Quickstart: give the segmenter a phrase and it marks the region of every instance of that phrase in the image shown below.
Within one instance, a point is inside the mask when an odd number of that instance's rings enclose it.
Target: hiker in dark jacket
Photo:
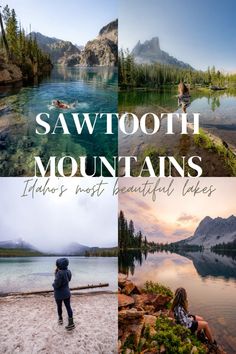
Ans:
[[[55,279],[52,285],[54,289],[54,295],[57,305],[58,316],[59,316],[58,322],[59,324],[63,324],[62,312],[62,303],[64,302],[68,315],[68,324],[65,328],[68,330],[72,330],[75,326],[73,320],[73,312],[70,303],[70,299],[71,295],[69,287],[69,283],[72,277],[71,271],[68,269],[69,261],[67,258],[61,258],[56,261]]]

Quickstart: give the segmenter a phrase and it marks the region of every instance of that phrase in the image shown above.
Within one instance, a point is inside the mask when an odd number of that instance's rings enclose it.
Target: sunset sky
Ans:
[[[169,196],[159,193],[155,202],[152,199],[151,195],[145,197],[135,193],[127,193],[119,195],[119,209],[124,211],[126,218],[134,220],[136,230],[141,230],[147,237],[149,241],[164,242],[168,242],[177,241],[193,235],[194,232],[199,223],[205,216],[209,216],[213,218],[220,216],[226,218],[232,215],[236,215],[235,194],[236,184],[236,178],[203,178],[199,179],[202,187],[213,185],[216,190],[209,198],[207,195],[200,194],[194,197],[191,194],[184,197],[181,194],[186,178],[174,178],[174,185],[175,189],[171,196]],[[120,178],[120,187],[136,186],[140,186],[147,178]],[[170,180],[166,178],[161,180],[161,186],[167,186]],[[190,179],[190,185],[196,184],[198,180]],[[149,178],[149,181],[154,182],[156,179]]]

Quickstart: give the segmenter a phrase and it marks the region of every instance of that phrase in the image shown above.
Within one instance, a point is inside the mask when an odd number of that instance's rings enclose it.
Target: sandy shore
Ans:
[[[74,313],[74,319],[76,326],[75,330],[71,332],[67,332],[64,327],[67,321],[66,311],[63,307],[64,322],[63,326],[57,325],[57,317],[56,308],[53,296],[28,296],[22,297],[11,296],[4,298],[0,298],[0,312],[1,316],[0,327],[0,353],[10,354],[17,353],[32,354],[36,353],[53,354],[75,354],[117,353],[117,340],[118,336],[117,319],[117,294],[104,293],[98,294],[94,294],[72,295],[72,306]]]

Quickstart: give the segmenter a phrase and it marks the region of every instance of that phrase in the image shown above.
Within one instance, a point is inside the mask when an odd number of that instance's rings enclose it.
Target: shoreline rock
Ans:
[[[226,354],[224,350],[220,347],[216,349],[211,348],[205,344],[201,343],[195,335],[191,335],[190,331],[183,326],[177,325],[172,317],[169,317],[169,306],[172,298],[170,289],[162,286],[155,287],[154,283],[148,282],[149,289],[145,288],[141,289],[128,279],[126,275],[120,273],[118,277],[118,284],[119,288],[118,299],[118,352],[124,354],[146,353],[165,354],[169,353],[168,344],[172,345],[171,340],[173,340],[176,354],[181,352],[198,353]],[[153,284],[153,292],[150,290],[150,284]],[[157,294],[154,290],[156,289],[160,289]]]
[[[23,80],[23,76],[21,71],[19,67],[14,64],[7,63],[6,64],[2,58],[0,60],[0,85],[2,85],[2,86],[16,83],[20,82]]]

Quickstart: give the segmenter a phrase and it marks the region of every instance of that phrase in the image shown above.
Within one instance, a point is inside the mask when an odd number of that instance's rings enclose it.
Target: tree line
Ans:
[[[43,52],[38,46],[36,38],[31,35],[31,32],[28,36],[25,31],[21,26],[17,18],[15,10],[9,8],[7,4],[0,15],[1,36],[0,40],[1,56],[3,56],[6,62],[16,64],[21,70],[24,78],[30,78],[36,75],[40,75],[46,71],[51,70],[52,66],[49,55]]]
[[[118,217],[118,242],[119,250],[136,249],[147,248],[148,244],[146,236],[143,236],[142,232],[140,231],[136,232],[135,229],[133,220],[128,221],[125,217],[124,212],[121,210]]]
[[[159,63],[147,64],[137,64],[134,59],[134,57],[127,51],[120,50],[119,55],[118,67],[119,69],[119,85],[121,89],[130,88],[141,88],[145,87],[154,89],[167,84],[177,84],[181,81],[192,85],[211,86],[209,85],[216,86],[236,85],[236,74],[225,74],[216,69],[214,65],[211,69],[210,66],[207,71],[202,71],[191,69],[181,68],[174,66]]]

